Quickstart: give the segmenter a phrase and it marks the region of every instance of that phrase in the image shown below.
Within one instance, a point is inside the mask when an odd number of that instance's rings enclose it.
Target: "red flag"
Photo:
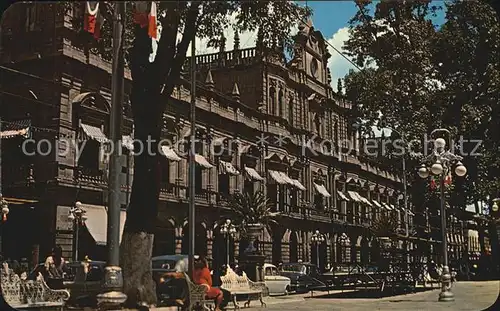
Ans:
[[[157,37],[157,12],[156,3],[154,2],[152,2],[149,16],[149,26],[148,33],[151,38],[156,39]]]
[[[447,175],[445,181],[445,183],[446,185],[450,185],[452,183],[452,179],[451,175]]]
[[[430,186],[431,189],[436,189],[437,186],[435,180],[433,179],[431,179]]]
[[[134,23],[140,25],[141,29],[149,25],[149,21],[147,9],[148,7],[148,2],[146,1],[137,1],[135,3],[133,19],[134,19]]]
[[[100,36],[100,28],[103,22],[103,18],[99,11],[99,2],[95,1],[87,1],[85,5],[86,6],[85,10],[84,25],[84,30],[92,34],[97,40]]]

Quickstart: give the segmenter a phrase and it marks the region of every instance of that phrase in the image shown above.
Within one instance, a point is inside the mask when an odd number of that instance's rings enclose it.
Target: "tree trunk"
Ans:
[[[161,88],[160,81],[151,69],[148,58],[150,51],[151,42],[147,35],[147,30],[137,29],[134,47],[131,52],[132,91],[130,97],[134,120],[134,176],[130,201],[127,211],[127,216],[121,244],[120,261],[123,268],[124,286],[124,292],[127,296],[126,306],[136,307],[138,303],[157,304],[155,285],[152,278],[152,265],[151,260],[155,226],[157,217],[161,175],[158,146],[160,140],[162,115],[160,98]]]

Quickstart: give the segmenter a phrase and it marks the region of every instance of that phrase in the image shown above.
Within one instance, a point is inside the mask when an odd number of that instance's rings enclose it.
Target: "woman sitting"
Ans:
[[[215,311],[221,311],[221,306],[223,299],[223,295],[222,291],[218,288],[212,286],[212,279],[210,271],[208,268],[208,263],[204,257],[200,257],[200,259],[195,263],[193,279],[195,284],[202,285],[207,287],[206,297],[209,299],[213,299],[215,303]]]

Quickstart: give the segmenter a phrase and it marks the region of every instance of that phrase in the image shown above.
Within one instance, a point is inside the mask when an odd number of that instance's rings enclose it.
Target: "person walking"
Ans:
[[[63,275],[67,268],[66,263],[62,255],[62,249],[59,245],[53,248],[51,256],[48,256],[45,262],[45,268],[48,279],[47,280],[47,284],[50,288],[55,289],[64,289],[63,280]]]

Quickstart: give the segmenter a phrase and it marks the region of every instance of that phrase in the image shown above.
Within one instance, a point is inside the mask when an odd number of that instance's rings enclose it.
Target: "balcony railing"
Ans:
[[[97,184],[102,185],[106,184],[105,173],[103,170],[101,170],[94,168],[83,167],[79,167],[77,171],[77,178],[78,182],[82,182],[93,183]]]

